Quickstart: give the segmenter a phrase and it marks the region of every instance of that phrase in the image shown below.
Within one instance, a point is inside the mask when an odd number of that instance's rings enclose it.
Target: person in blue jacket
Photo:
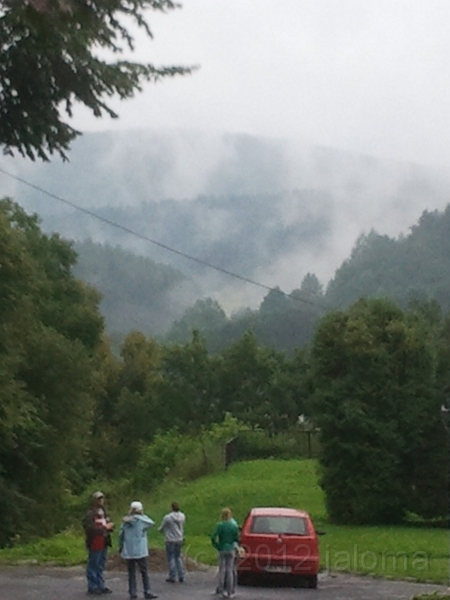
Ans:
[[[128,573],[129,594],[131,599],[137,598],[136,567],[138,567],[141,574],[145,599],[153,599],[158,597],[152,593],[148,573],[148,558],[149,552],[148,547],[147,530],[154,525],[154,521],[144,513],[142,502],[136,501],[132,501],[128,515],[123,518],[119,534],[119,546],[121,557],[126,560]]]

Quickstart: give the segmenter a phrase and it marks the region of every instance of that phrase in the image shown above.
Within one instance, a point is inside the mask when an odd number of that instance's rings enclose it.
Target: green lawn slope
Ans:
[[[347,527],[328,524],[323,494],[318,484],[315,460],[262,460],[236,463],[226,471],[201,478],[186,485],[167,480],[154,494],[138,494],[115,503],[120,507],[114,515],[115,523],[120,523],[121,516],[126,513],[129,501],[139,499],[144,503],[145,509],[158,525],[163,515],[168,511],[173,500],[177,500],[187,516],[185,553],[192,559],[206,564],[216,564],[216,555],[210,543],[209,536],[219,518],[221,508],[228,505],[240,524],[251,507],[258,506],[284,506],[305,509],[311,514],[317,528],[327,533],[320,538],[321,570],[354,572],[389,578],[444,583],[448,581],[449,556],[448,551],[448,531],[443,529],[415,527]],[[85,556],[81,532],[69,531],[48,540],[40,540],[36,543],[0,551],[0,561],[25,560],[50,561],[68,565],[83,561]],[[152,547],[163,548],[163,539],[155,527],[150,533],[149,540]]]

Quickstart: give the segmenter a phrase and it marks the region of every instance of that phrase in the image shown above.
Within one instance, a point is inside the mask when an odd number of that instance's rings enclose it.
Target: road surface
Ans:
[[[448,590],[446,586],[382,580],[368,577],[359,577],[340,573],[332,576],[324,574],[319,575],[319,585],[317,590],[311,590],[306,588],[238,587],[236,596],[236,600],[280,600],[280,596],[285,600],[408,600],[415,594],[437,592],[444,593]],[[0,600],[85,600],[94,596],[87,596],[84,571],[82,567],[67,568],[31,566],[0,567]],[[161,600],[213,600],[216,581],[216,570],[212,568],[202,571],[189,571],[184,584],[165,583],[166,573],[151,573],[152,591],[157,594]],[[128,598],[126,573],[117,571],[105,572],[106,583],[114,592],[104,597],[111,600]]]

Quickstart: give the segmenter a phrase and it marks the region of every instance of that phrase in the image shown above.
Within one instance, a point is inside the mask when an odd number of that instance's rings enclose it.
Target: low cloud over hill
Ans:
[[[29,211],[42,215],[44,229],[58,231],[63,235],[80,241],[89,238],[96,242],[118,244],[129,250],[173,266],[195,280],[201,295],[216,297],[227,310],[260,302],[264,290],[222,274],[150,243],[149,239],[269,286],[279,286],[287,292],[298,287],[306,273],[313,272],[325,284],[349,255],[358,237],[372,229],[392,237],[406,232],[425,210],[443,209],[449,198],[450,180],[444,173],[416,165],[384,161],[325,148],[305,146],[299,141],[260,138],[243,135],[214,136],[191,132],[131,132],[87,134],[75,143],[69,163],[33,164],[17,159],[2,159],[5,168],[52,193],[102,217],[138,233],[140,238],[106,224],[36,190],[3,178],[5,191]]]

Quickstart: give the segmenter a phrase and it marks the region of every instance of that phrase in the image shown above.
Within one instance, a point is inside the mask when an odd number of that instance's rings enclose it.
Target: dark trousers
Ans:
[[[136,568],[137,567],[139,568],[142,578],[142,580],[144,595],[151,593],[149,578],[148,573],[148,566],[147,557],[144,557],[136,559],[127,559],[128,578],[129,590],[129,594],[131,598],[137,598]]]

